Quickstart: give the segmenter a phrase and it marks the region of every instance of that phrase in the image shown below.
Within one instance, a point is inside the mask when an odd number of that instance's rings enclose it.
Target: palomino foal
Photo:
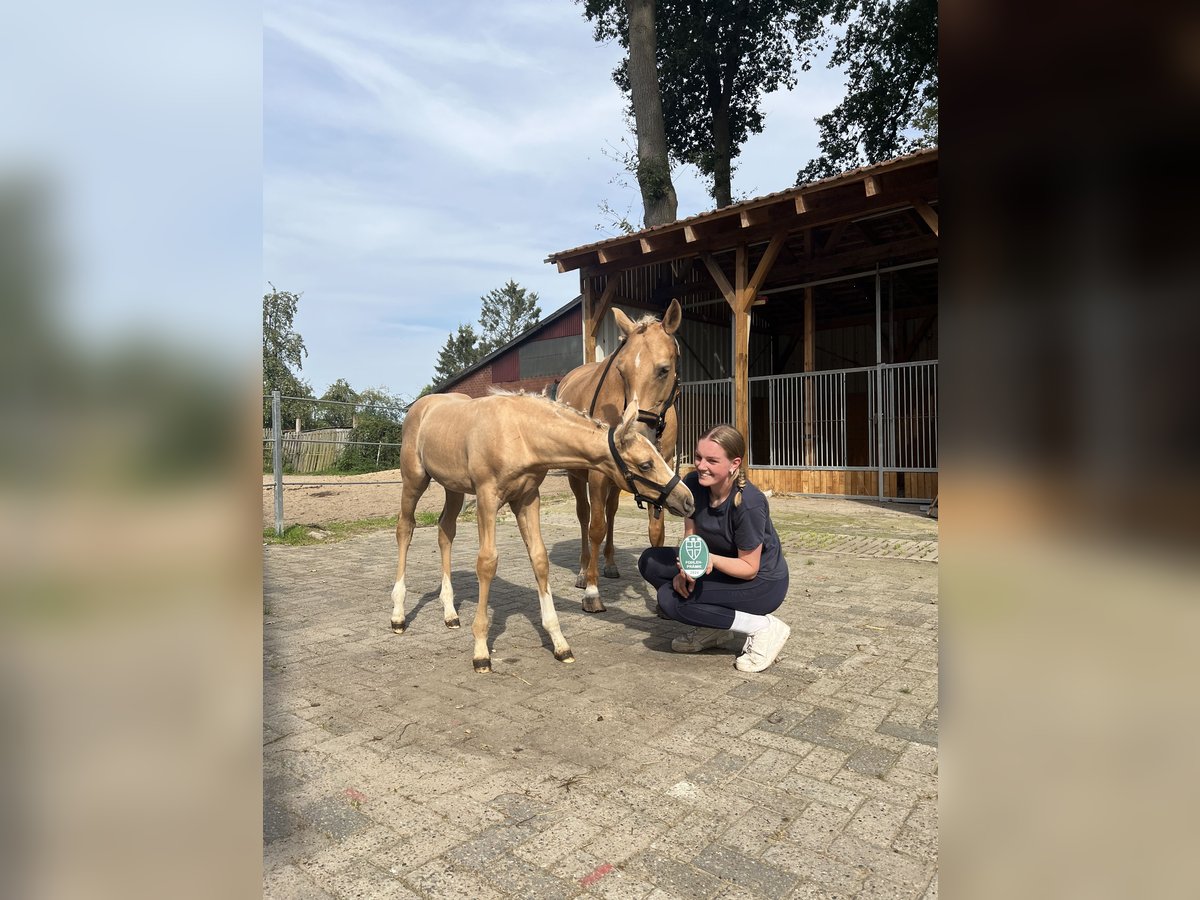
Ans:
[[[679,388],[679,351],[674,335],[681,323],[682,311],[677,299],[672,301],[661,321],[649,315],[635,322],[614,306],[613,315],[623,335],[620,346],[604,361],[584,364],[569,372],[558,385],[557,399],[614,426],[620,422],[627,405],[632,402],[639,406],[638,427],[654,443],[671,466],[676,455],[677,416],[674,404]],[[613,539],[615,515],[624,485],[599,471],[579,471],[569,472],[581,533],[580,567],[576,587],[586,588],[581,607],[588,612],[602,612],[606,610],[599,593],[599,557],[604,543],[604,577],[619,578]],[[652,507],[647,514],[650,545],[661,546],[665,543],[665,527],[660,510]]]
[[[505,503],[511,507],[529,554],[537,584],[542,624],[551,637],[556,659],[573,663],[573,655],[561,632],[548,582],[549,562],[540,527],[540,486],[549,469],[597,469],[631,491],[638,480],[658,487],[663,502],[674,513],[688,518],[695,511],[692,497],[656,449],[636,428],[637,404],[631,403],[614,429],[541,395],[499,393],[474,399],[462,394],[436,394],[423,397],[412,405],[404,421],[401,456],[403,487],[397,526],[398,566],[392,597],[391,629],[400,634],[405,630],[405,565],[414,527],[416,503],[433,479],[444,487],[446,500],[438,525],[442,578],[440,595],[447,627],[459,627],[450,578],[452,544],[456,531],[456,519],[467,493],[476,494],[479,548],[476,567],[480,591],[473,625],[475,670],[490,672],[490,655],[487,642],[489,590],[497,569],[495,530],[497,512]]]

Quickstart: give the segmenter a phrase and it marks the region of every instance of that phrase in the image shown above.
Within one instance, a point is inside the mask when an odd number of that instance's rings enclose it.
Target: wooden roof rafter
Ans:
[[[719,253],[735,246],[769,242],[777,231],[801,234],[814,227],[924,205],[918,214],[936,236],[936,203],[938,153],[935,147],[805,185],[746,201],[674,222],[556,253],[547,258],[562,272],[579,269],[585,275],[606,275],[643,265],[671,262],[684,258],[698,259],[702,253]],[[820,252],[811,240],[805,239],[804,253],[815,255]],[[870,229],[860,229],[870,242]]]

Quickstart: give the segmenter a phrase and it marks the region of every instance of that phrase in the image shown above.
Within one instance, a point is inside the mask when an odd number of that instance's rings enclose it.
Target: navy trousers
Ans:
[[[757,578],[748,580],[734,578],[715,571],[698,579],[687,599],[674,592],[672,581],[678,571],[676,547],[649,547],[640,557],[638,565],[642,577],[656,589],[659,606],[667,617],[692,625],[720,629],[730,629],[736,611],[763,616],[778,609],[786,596],[789,583],[788,578],[768,581]]]

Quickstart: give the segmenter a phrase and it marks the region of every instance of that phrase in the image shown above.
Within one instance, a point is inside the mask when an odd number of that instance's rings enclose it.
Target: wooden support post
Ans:
[[[745,296],[749,281],[747,269],[747,247],[739,244],[735,252],[734,307],[734,425],[741,433],[749,445],[750,436],[749,425],[749,388],[748,377],[750,325],[749,305],[739,302]]]
[[[815,465],[815,418],[814,413],[815,387],[811,379],[805,379],[805,388],[803,394],[803,429],[804,439],[803,456],[805,465]],[[815,321],[813,295],[813,287],[805,287],[804,300],[803,371],[808,373],[815,371]]]
[[[603,318],[607,313],[610,307],[619,282],[619,275],[609,275],[604,288],[599,297],[595,298],[594,289],[592,295],[594,300],[591,314],[585,317],[584,323],[585,333],[585,363],[596,361],[596,336]]]
[[[581,321],[583,336],[583,363],[585,364],[594,360],[595,350],[595,335],[591,326],[593,309],[596,304],[596,299],[592,278],[581,275],[582,312]]]

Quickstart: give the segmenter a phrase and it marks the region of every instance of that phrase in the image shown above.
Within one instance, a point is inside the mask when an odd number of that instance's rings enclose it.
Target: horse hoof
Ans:
[[[405,623],[392,621],[390,624],[392,631],[397,634],[403,634],[405,630]]]
[[[584,597],[582,604],[582,608],[584,612],[591,613],[601,613],[607,611],[606,607],[598,597]]]
[[[555,652],[554,656],[558,661],[566,663],[574,663],[575,660],[571,651],[569,649],[561,652]]]
[[[446,627],[453,629],[456,629],[460,627],[460,622],[457,616],[456,618],[450,619],[445,621]]]
[[[603,573],[604,577],[613,579],[621,577],[618,568],[614,565],[611,566],[604,566]]]
[[[485,673],[490,673],[490,658],[486,659],[478,660],[479,659],[473,660],[473,666],[476,673],[484,674]]]
[[[587,583],[586,574],[580,574],[577,578],[575,584],[577,588],[585,589],[587,587]]]

